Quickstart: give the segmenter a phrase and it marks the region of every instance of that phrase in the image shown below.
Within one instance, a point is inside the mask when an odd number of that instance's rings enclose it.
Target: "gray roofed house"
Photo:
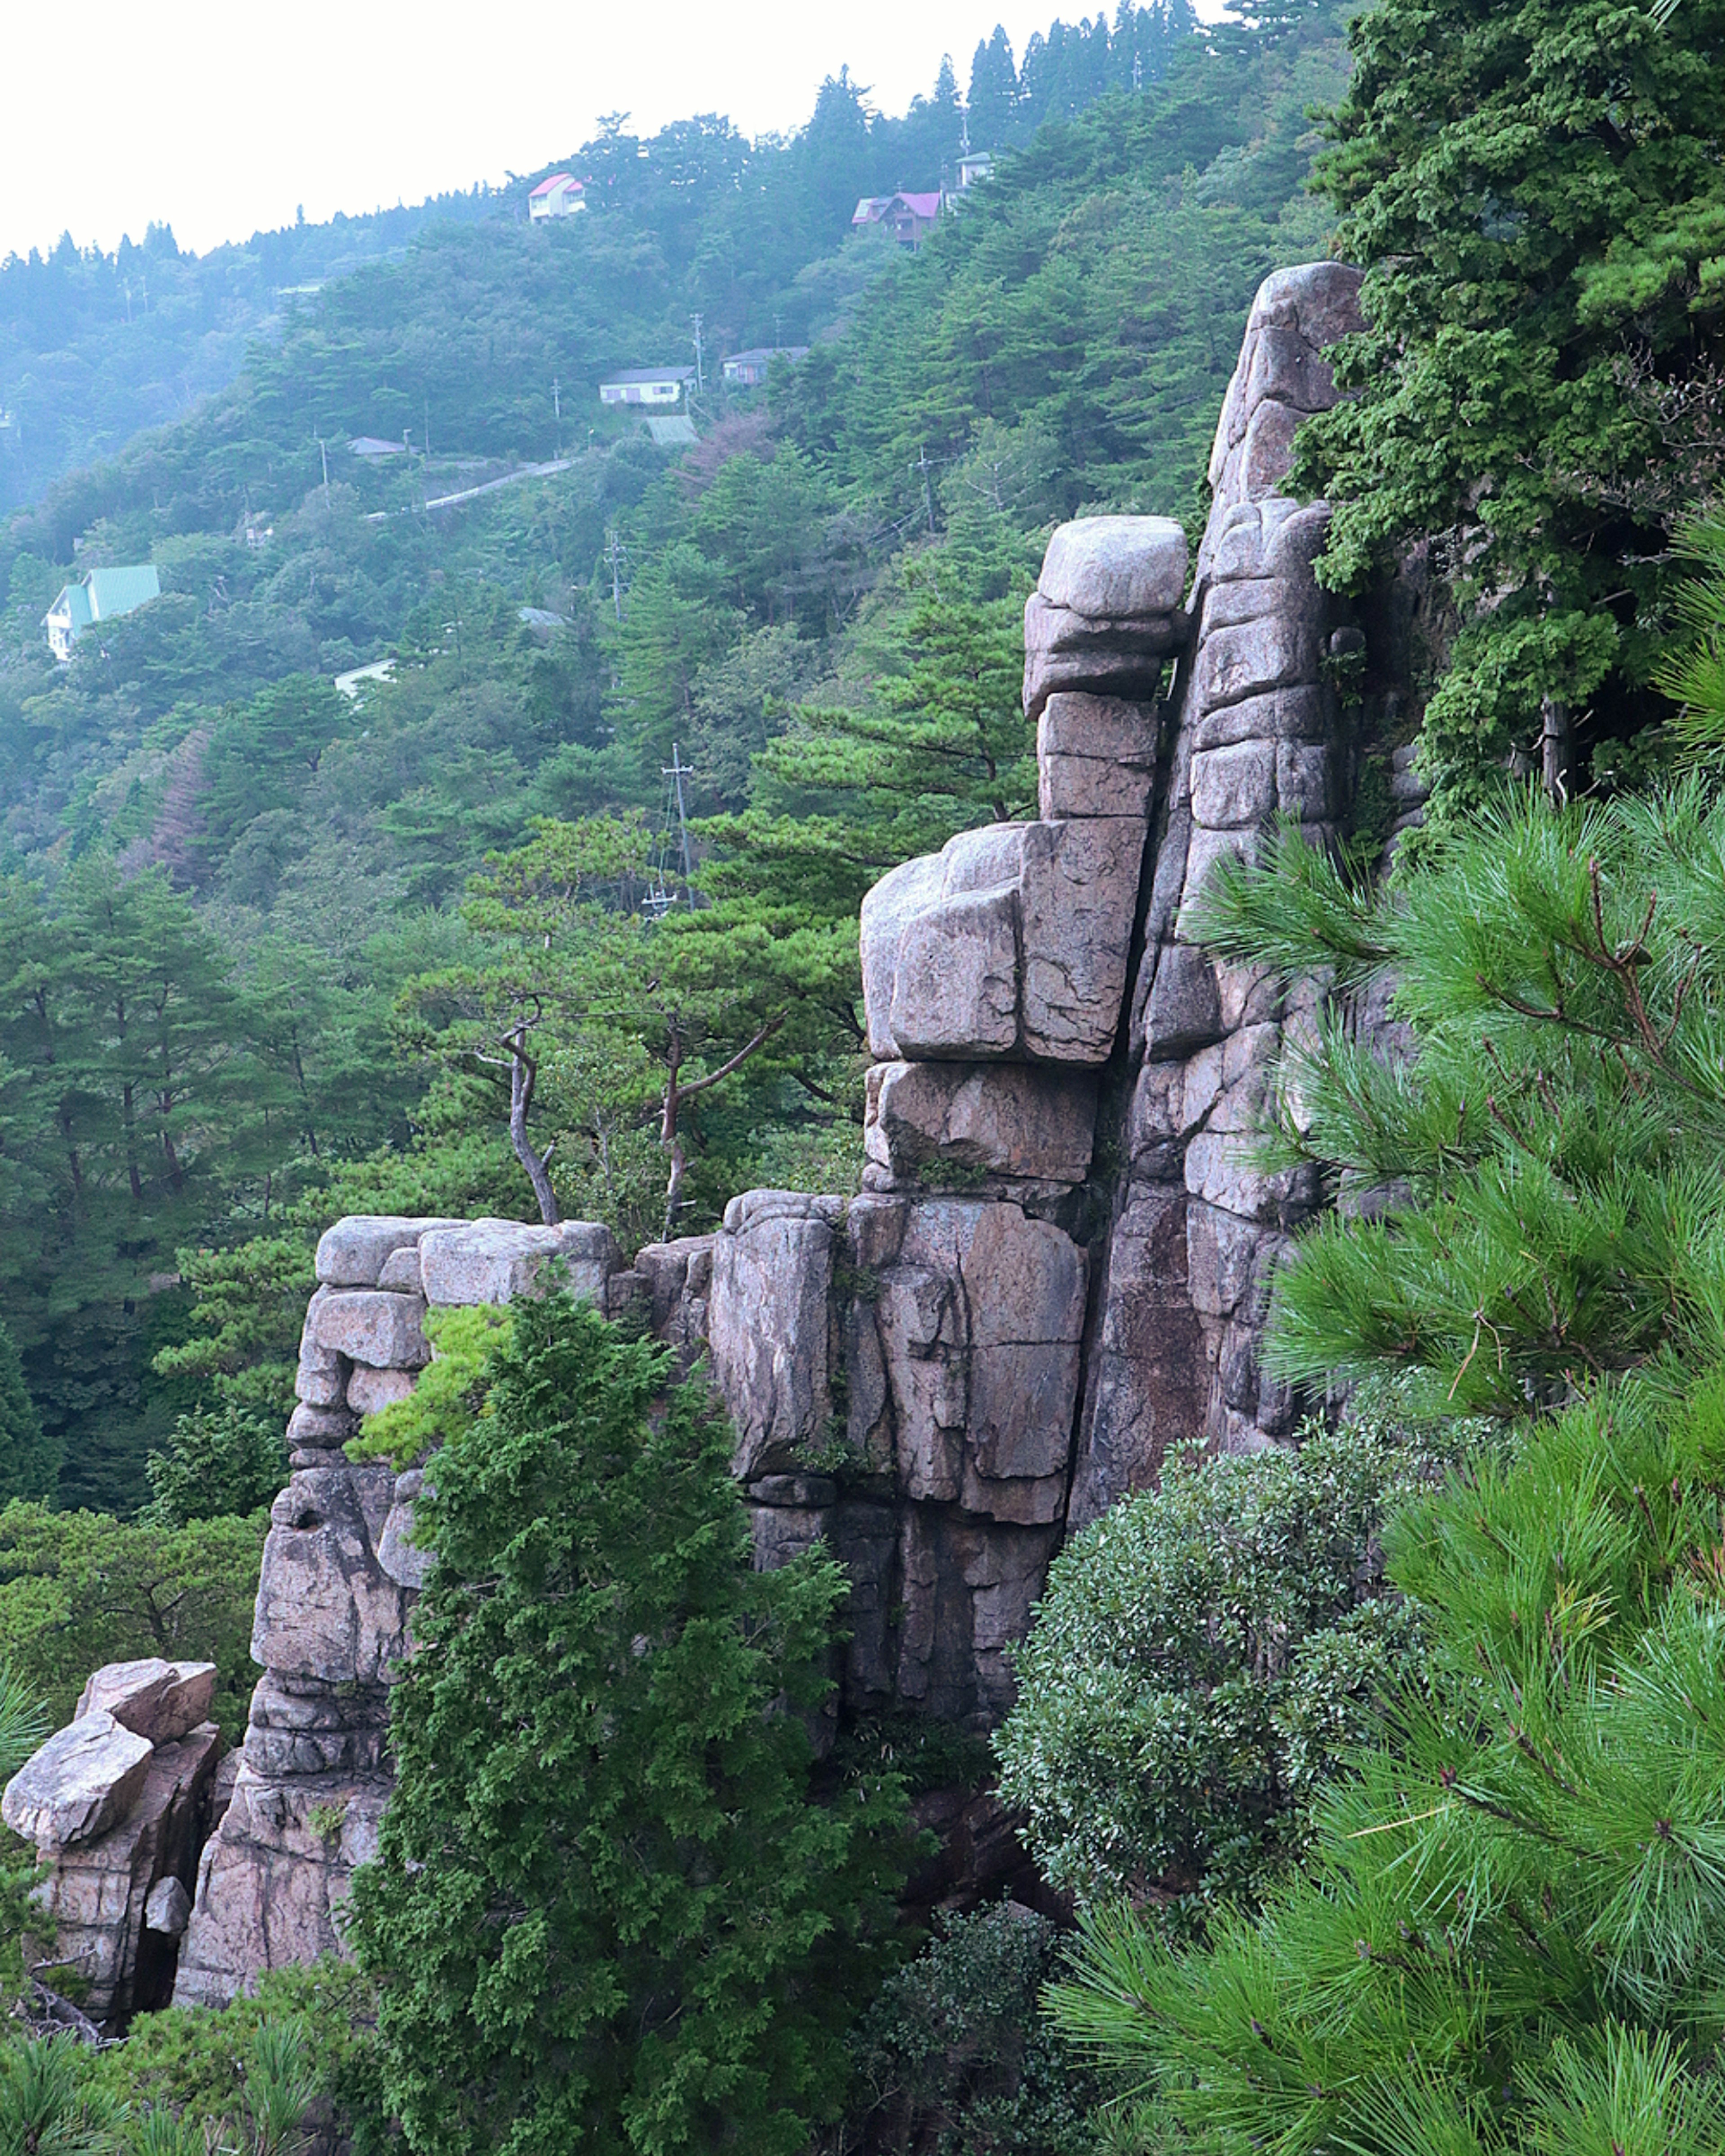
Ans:
[[[600,385],[600,401],[606,405],[675,405],[680,402],[685,391],[696,382],[696,370],[691,367],[667,365],[620,370],[607,377]]]

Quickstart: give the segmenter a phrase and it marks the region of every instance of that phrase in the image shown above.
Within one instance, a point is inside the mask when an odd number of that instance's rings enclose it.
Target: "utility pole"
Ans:
[[[692,870],[686,826],[683,779],[694,774],[692,767],[680,765],[679,744],[673,741],[673,766],[662,768],[662,774],[672,780],[679,826],[680,855],[683,870],[685,901],[692,906]]]
[[[424,420],[422,454],[428,461],[429,455],[429,393],[422,393],[422,416]]]
[[[696,362],[697,393],[704,393],[702,332],[703,329],[703,315],[697,311],[693,316],[695,354]]]
[[[925,444],[920,452],[917,467],[922,474],[927,527],[931,536],[936,532],[929,475],[930,468]]]
[[[330,507],[331,502],[326,446],[323,438],[319,436],[319,445],[322,465],[323,484],[326,510]]]
[[[611,570],[614,618],[618,624],[621,622],[619,549],[617,534],[614,529],[606,532],[607,545]]]
[[[560,389],[560,379],[554,374],[553,385],[553,397],[557,436],[557,454],[560,459],[562,454]]]

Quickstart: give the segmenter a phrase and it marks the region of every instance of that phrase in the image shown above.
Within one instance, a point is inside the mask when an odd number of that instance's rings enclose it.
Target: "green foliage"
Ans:
[[[1391,982],[1390,1009],[1414,1029],[1410,1054],[1386,1065],[1335,1019],[1314,1053],[1291,1055],[1275,1159],[1306,1166],[1358,1200],[1306,1235],[1278,1281],[1270,1359],[1281,1373],[1317,1386],[1393,1369],[1409,1373],[1430,1409],[1521,1415],[1669,1349],[1708,1355],[1725,1336],[1725,1267],[1719,1162],[1725,1131],[1725,976],[1721,976],[1725,808],[1696,780],[1665,793],[1555,814],[1532,803],[1510,806],[1450,838],[1391,893],[1353,880],[1286,832],[1259,873],[1229,869],[1213,879],[1202,932],[1219,952],[1269,963],[1288,978],[1332,967],[1344,992]]]
[[[315,2097],[322,2099],[358,2156],[379,2156],[393,2143],[377,2081],[374,1994],[352,1963],[326,1960],[265,1972],[254,1989],[220,2010],[175,2008],[136,2020],[125,2042],[100,2052],[94,2071],[110,2096],[137,2118],[177,2130],[197,2156],[204,2156],[206,2128],[235,2132],[246,2115],[281,2134],[296,2102],[302,2115]],[[248,2148],[245,2156],[264,2156],[263,2149]]]
[[[1671,730],[1686,748],[1706,755],[1725,747],[1725,518],[1717,514],[1697,518],[1680,529],[1676,542],[1681,557],[1697,572],[1676,593],[1675,610],[1687,634],[1686,646],[1669,656],[1655,676],[1659,687],[1680,706]]]
[[[1352,1424],[1333,1431],[1307,1428],[1299,1449],[1169,1467],[1159,1489],[1117,1504],[1055,1560],[1029,1639],[1015,1651],[1019,1697],[996,1739],[1004,1799],[1027,1812],[1026,1840],[1045,1876],[1088,1906],[1127,1893],[1168,1936],[1190,1936],[1220,1903],[1258,1900],[1304,1849],[1314,1802],[1348,1748],[1372,1730],[1384,1691],[1420,1658],[1418,1616],[1385,1587],[1379,1539],[1386,1512],[1420,1471],[1420,1458],[1381,1428]]]
[[[1725,1773],[1718,1733],[1722,1625],[1718,1491],[1725,1467],[1725,1376],[1716,1365],[1690,1378],[1669,1358],[1535,1427],[1512,1458],[1476,1465],[1400,1516],[1389,1540],[1389,1574],[1420,1603],[1428,1644],[1425,1691],[1403,1693],[1391,1728],[1321,1805],[1316,1851],[1257,1919],[1217,1917],[1205,1954],[1171,1956],[1136,1917],[1118,1910],[1087,1923],[1074,1981],[1053,1994],[1060,2025],[1133,2075],[1206,2148],[1413,2156],[1418,2152],[1714,2148],[1725,2126],[1710,2062],[1720,2038],[1722,1877],[1716,1850]]]
[[[213,1409],[199,1409],[178,1417],[167,1450],[151,1453],[146,1466],[153,1495],[140,1521],[176,1529],[196,1522],[249,1515],[268,1507],[287,1480],[287,1450],[278,1417],[227,1402]]]
[[[400,1777],[376,1863],[357,1875],[352,1907],[360,1960],[377,1980],[387,2095],[415,2150],[801,2148],[811,2121],[834,2115],[844,2095],[842,2030],[880,1951],[876,1928],[891,1884],[904,1800],[891,1776],[811,1800],[805,1715],[817,1712],[830,1686],[827,1653],[844,1575],[823,1555],[762,1575],[750,1569],[745,1515],[726,1473],[729,1437],[687,1387],[660,1398],[667,1358],[643,1343],[623,1342],[593,1312],[557,1296],[516,1305],[478,1419],[443,1446],[427,1518],[439,1567],[414,1617],[419,1650],[393,1698],[393,1739]]]
[[[1657,652],[1671,526],[1718,477],[1714,362],[1724,300],[1725,189],[1717,158],[1725,16],[1712,0],[1664,10],[1601,0],[1482,10],[1451,0],[1388,0],[1353,20],[1354,67],[1318,177],[1338,216],[1335,251],[1365,266],[1367,331],[1341,345],[1337,379],[1352,394],[1301,429],[1293,480],[1336,506],[1322,575],[1338,588],[1356,588],[1415,538],[1435,538],[1464,613],[1451,666],[1425,711],[1425,757],[1436,821],[1487,796],[1494,773],[1514,751],[1538,761],[1541,734],[1574,728],[1581,751],[1660,716],[1644,690]],[[1554,781],[1577,783],[1572,749],[1558,754]]]
[[[249,1656],[253,1609],[267,1516],[201,1519],[183,1526],[123,1522],[89,1512],[58,1512],[15,1500],[0,1512],[0,1656],[33,1697],[44,1700],[54,1727],[67,1722],[90,1671],[108,1662],[149,1656],[215,1661],[218,1671],[213,1713],[230,1743],[242,1736],[255,1671]]]
[[[475,1306],[426,1311],[421,1323],[435,1352],[433,1362],[420,1373],[410,1395],[366,1418],[362,1436],[348,1441],[347,1454],[356,1460],[382,1458],[405,1470],[462,1434],[483,1414],[490,1379],[492,1354],[508,1322],[507,1310],[497,1305]]]
[[[60,1464],[59,1454],[46,1440],[36,1409],[26,1387],[18,1352],[9,1332],[0,1324],[0,1498],[45,1498],[54,1489]]]
[[[1096,2095],[1092,2077],[1071,2062],[1038,2010],[1040,1989],[1061,1966],[1057,1934],[1050,1921],[1014,1904],[1003,1903],[944,1921],[916,1960],[889,1978],[851,2040],[860,2088],[853,2108],[855,2139],[845,2143],[880,2156],[1077,2156],[1093,2146],[1086,2112]]]

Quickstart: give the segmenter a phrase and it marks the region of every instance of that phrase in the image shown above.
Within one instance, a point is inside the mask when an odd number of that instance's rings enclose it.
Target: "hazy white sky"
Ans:
[[[0,255],[51,246],[63,230],[110,249],[126,231],[138,240],[150,220],[171,222],[180,244],[198,251],[293,220],[298,204],[312,221],[531,171],[592,136],[598,113],[626,109],[641,133],[695,112],[722,111],[749,136],[801,125],[823,77],[846,63],[882,109],[896,112],[932,86],[942,51],[951,51],[964,88],[975,44],[1003,21],[1018,55],[1031,30],[1093,10],[1097,0],[880,0],[841,7],[829,0],[541,0],[541,5],[447,6],[436,0],[301,0],[291,7],[208,0],[85,0],[77,8],[40,16],[27,54],[17,21],[0,86]]]

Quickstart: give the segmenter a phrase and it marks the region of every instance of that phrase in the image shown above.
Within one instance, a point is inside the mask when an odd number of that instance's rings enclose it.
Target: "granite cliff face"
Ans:
[[[424,1310],[528,1294],[553,1256],[581,1291],[704,1364],[737,1429],[734,1464],[765,1566],[824,1537],[855,1582],[841,1696],[849,1711],[900,1707],[986,1727],[1010,1702],[1009,1664],[1061,1535],[1155,1479],[1170,1445],[1253,1450],[1290,1436],[1299,1403],[1262,1374],[1258,1351],[1273,1267],[1317,1194],[1298,1177],[1261,1173],[1246,1151],[1286,1029],[1311,1023],[1317,993],[1287,1005],[1256,973],[1215,966],[1185,935],[1193,901],[1218,857],[1249,851],[1277,812],[1327,838],[1346,810],[1359,755],[1332,684],[1363,644],[1359,628],[1312,578],[1327,513],[1279,494],[1297,422],[1334,397],[1322,347],[1356,324],[1357,274],[1326,263],[1270,278],[1255,303],[1210,466],[1214,502],[1192,578],[1180,527],[1158,518],[1085,518],[1055,532],[1026,614],[1025,710],[1038,723],[1040,818],[967,833],[887,876],[865,900],[860,931],[870,1050],[864,1189],[852,1199],[757,1190],[732,1200],[718,1234],[648,1247],[628,1266],[601,1228],[351,1219],[324,1237],[300,1358],[290,1485],[274,1508],[253,1646],[263,1670],[230,1803],[203,1853],[175,1995],[220,2002],[267,1968],[333,1948],[351,1870],[370,1853],[389,1787],[386,1705],[427,1561],[411,1540],[420,1475],[350,1465],[341,1448],[362,1414],[406,1392],[425,1361]]]

